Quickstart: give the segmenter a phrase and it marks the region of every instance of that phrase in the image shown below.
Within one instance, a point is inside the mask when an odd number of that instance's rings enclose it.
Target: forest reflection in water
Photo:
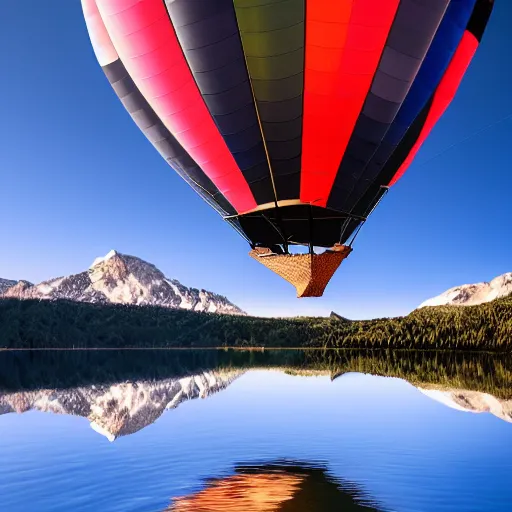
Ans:
[[[293,376],[328,376],[332,381],[352,372],[388,377],[395,377],[406,380],[432,399],[452,408],[477,413],[488,412],[505,421],[512,422],[512,366],[510,357],[487,354],[374,351],[318,350],[274,350],[252,351],[224,350],[116,350],[112,351],[76,351],[0,352],[0,414],[35,410],[86,417],[92,428],[112,441],[120,437],[133,434],[155,422],[166,410],[176,408],[184,401],[208,396],[224,389],[246,372],[262,369],[274,369]]]
[[[9,512],[24,511],[37,501],[39,510],[66,511],[70,503],[82,504],[73,510],[116,512],[159,510],[169,512],[332,512],[340,510],[366,511],[509,512],[512,506],[509,493],[512,424],[512,357],[484,353],[387,351],[309,350],[202,350],[0,351],[0,452],[7,463],[0,470],[0,493]],[[210,401],[194,400],[216,394]],[[58,491],[59,504],[53,500]]]
[[[241,372],[253,369],[271,369],[280,370],[292,375],[329,375],[332,381],[346,373],[356,372],[380,376],[401,378],[413,384],[442,388],[460,388],[490,394],[498,398],[512,399],[512,355],[502,354],[458,352],[340,350],[336,349],[318,350],[290,350],[276,349],[254,350],[171,350],[94,350],[0,351],[0,392],[52,388],[56,389],[130,381],[156,381],[169,378],[176,379],[210,371]]]

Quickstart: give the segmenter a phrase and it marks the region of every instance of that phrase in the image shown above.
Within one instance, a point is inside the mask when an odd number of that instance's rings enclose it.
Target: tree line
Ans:
[[[358,321],[351,321],[335,318],[304,317],[294,318],[264,318],[203,313],[149,306],[110,305],[72,302],[6,299],[0,300],[0,348],[89,348],[242,347],[396,349],[509,351],[512,345],[512,297],[496,300],[482,305],[461,307],[449,306],[423,308],[403,317]]]

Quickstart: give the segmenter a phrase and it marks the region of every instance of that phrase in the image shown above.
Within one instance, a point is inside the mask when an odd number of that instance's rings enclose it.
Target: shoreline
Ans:
[[[225,347],[94,347],[66,348],[62,347],[58,348],[54,347],[22,348],[0,348],[0,353],[5,352],[81,352],[102,351],[106,352],[111,351],[189,351],[228,351],[251,352],[282,351],[306,351],[353,352],[391,352],[395,353],[412,352],[443,353],[478,354],[501,355],[512,355],[512,350],[495,351],[482,349],[482,350],[445,349],[397,348],[369,348],[329,347],[250,347],[229,346]]]

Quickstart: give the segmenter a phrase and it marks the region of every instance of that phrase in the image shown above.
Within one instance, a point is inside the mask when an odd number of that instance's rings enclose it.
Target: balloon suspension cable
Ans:
[[[383,185],[379,187],[379,191],[376,194],[373,201],[378,198],[378,199],[373,206],[370,211],[366,214],[365,215],[366,219],[364,220],[367,220],[377,207],[385,196],[389,191],[389,186],[385,186]],[[382,196],[378,197],[381,190],[383,191]]]
[[[314,221],[313,217],[312,206],[310,205],[308,210],[309,230],[309,252],[312,256],[314,254],[313,233],[313,221]]]
[[[339,242],[341,245],[342,241],[342,240],[346,230],[349,224],[352,219],[350,216],[347,216],[347,217],[343,223],[341,224]]]
[[[203,191],[205,195],[198,194],[201,199],[214,209],[223,219],[228,222],[243,239],[252,246],[252,242],[245,234],[236,222],[233,222],[233,219],[237,219],[238,216],[233,216],[227,215],[227,212],[215,201],[215,197],[207,190],[189,176],[187,176],[189,180],[201,190]],[[188,183],[184,176],[177,172],[176,173],[187,183]]]
[[[225,219],[241,237],[252,247],[253,246],[252,242],[242,230],[237,223],[232,221],[233,220]]]
[[[279,229],[278,230],[283,241],[283,247],[285,254],[289,254],[288,239],[287,241],[285,229],[282,224],[282,220],[280,211],[279,206],[276,199],[276,221]]]
[[[282,231],[264,214],[262,214],[262,216],[272,227],[279,235],[282,238],[284,247],[285,247],[285,253],[288,254],[288,241],[285,237]]]
[[[233,220],[238,219],[239,215],[226,215],[226,212],[217,204],[213,195],[192,178],[188,177],[192,183],[204,192],[205,196],[198,194],[204,201],[216,211],[225,221],[229,223],[242,238],[253,248],[253,242],[247,237],[243,231]],[[279,234],[283,240],[283,244],[285,248],[285,253],[288,253],[288,242],[284,236],[284,233],[279,229],[264,215],[263,216]],[[187,179],[178,172],[177,173],[186,183]],[[278,207],[276,200],[276,212]],[[211,198],[211,202],[207,200]]]
[[[385,195],[389,192],[389,186],[381,186],[378,191],[373,200],[371,204],[377,199],[377,200],[369,212],[365,216],[366,218],[359,225],[351,240],[348,245],[352,247],[358,235],[366,221],[377,207],[380,203]],[[381,193],[382,189],[385,192]],[[381,194],[379,198],[379,194]]]
[[[365,221],[362,221],[359,225],[352,238],[348,245],[351,249],[355,241],[364,224],[365,224]]]
[[[176,168],[169,163],[167,164],[171,167],[178,176],[180,176],[190,187],[190,183],[192,183],[205,194],[201,195],[196,189],[195,191],[203,201],[207,203],[211,207],[225,220],[231,217],[227,213],[216,201],[214,195],[198,183],[190,176],[178,172]]]
[[[497,125],[512,119],[512,113],[508,113],[508,114],[501,118],[486,125],[479,129],[462,139],[453,143],[430,157],[422,161],[415,161],[415,168],[422,166],[441,156],[455,147],[466,142],[496,126]]]

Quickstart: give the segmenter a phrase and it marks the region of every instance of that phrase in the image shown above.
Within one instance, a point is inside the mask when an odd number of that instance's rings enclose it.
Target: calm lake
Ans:
[[[337,511],[458,512],[510,512],[512,508],[512,362],[511,357],[454,353],[331,351],[156,351],[88,351],[0,352],[0,501],[2,511],[185,512],[333,512]]]

